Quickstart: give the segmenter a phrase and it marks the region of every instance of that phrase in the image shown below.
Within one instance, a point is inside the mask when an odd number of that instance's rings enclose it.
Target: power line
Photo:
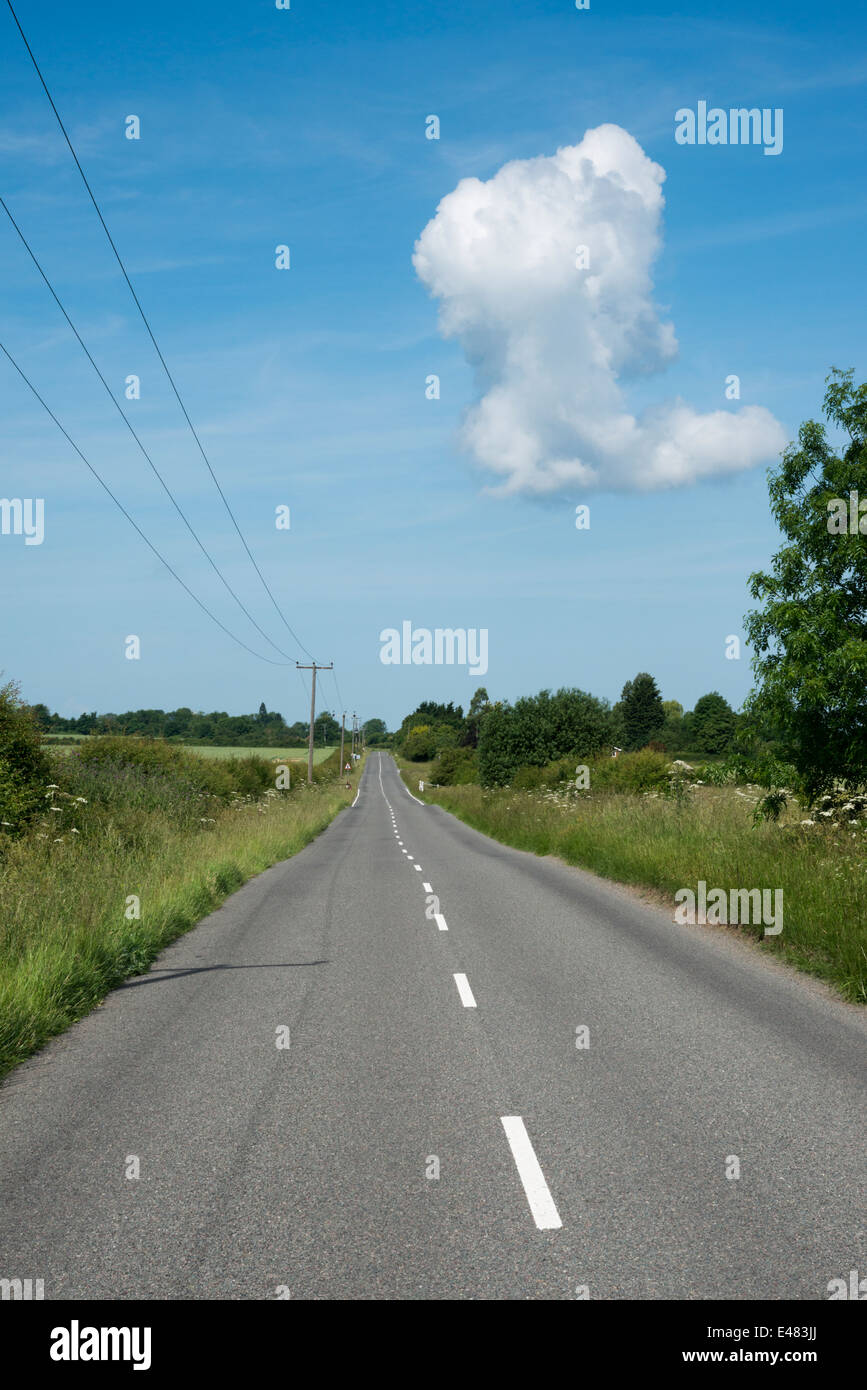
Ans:
[[[221,487],[183,401],[141,304],[82,167],[70,138],[11,2],[7,0],[8,7],[35,69],[104,231],[171,387],[229,516],[255,570],[279,617],[301,650],[313,660],[311,656],[286,619],[263,575],[240,528],[230,505]]]
[[[189,587],[141,529],[121,502],[76,444],[1,340],[0,349],[92,474],[150,549],[198,606],[218,627],[251,655],[276,666],[282,666],[287,663],[276,661],[255,651],[239,638],[214,615]]]
[[[296,667],[304,696],[306,702],[309,697],[308,689],[302,672],[302,668],[298,667],[296,662]]]
[[[338,704],[337,707],[338,711],[343,710],[344,707],[337,679],[336,672],[332,670],[332,678],[336,691]]]
[[[115,396],[59,297],[36,255],[16,221],[4,199],[0,195],[0,207],[2,207],[48,289],[111,400],[144,457],[169,498],[173,506],[214,571],[247,618],[268,643],[287,660],[283,664],[289,665],[293,659],[271,640],[249,611],[217,565],[177,501],[168,485],[156,466],[122,407]]]

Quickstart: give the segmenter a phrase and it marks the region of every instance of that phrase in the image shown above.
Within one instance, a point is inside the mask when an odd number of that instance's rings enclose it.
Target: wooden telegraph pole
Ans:
[[[309,731],[308,756],[308,784],[313,784],[314,743],[315,700],[316,696],[316,678],[317,670],[333,669],[333,662],[327,666],[319,665],[314,661],[310,666],[295,662],[298,669],[307,669],[312,670],[312,686],[311,709]]]
[[[341,731],[340,760],[339,775],[341,779],[344,775],[344,752],[345,724],[346,712],[343,712],[342,716]]]

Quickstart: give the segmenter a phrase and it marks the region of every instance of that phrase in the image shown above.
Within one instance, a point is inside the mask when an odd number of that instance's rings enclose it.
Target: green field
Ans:
[[[270,760],[275,759],[306,762],[308,754],[307,746],[299,747],[269,747],[223,746],[188,744],[179,743],[172,745],[200,756],[210,758],[228,758],[254,756]],[[61,754],[70,752],[79,743],[87,740],[89,735],[63,734],[64,743],[54,743],[49,735],[45,741],[45,746],[53,751]],[[335,750],[333,746],[314,748],[314,763],[319,764]]]
[[[281,759],[306,762],[308,755],[307,747],[284,748],[262,747],[224,746],[182,744],[178,746],[198,756],[221,758],[243,757],[255,756],[267,759]],[[314,763],[318,764],[327,758],[334,750],[332,746],[314,748]]]

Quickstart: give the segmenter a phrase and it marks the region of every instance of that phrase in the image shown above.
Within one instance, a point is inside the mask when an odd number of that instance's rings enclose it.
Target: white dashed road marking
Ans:
[[[535,1223],[540,1230],[555,1229],[563,1225],[528,1135],[522,1117],[510,1116],[501,1119]]]
[[[468,982],[466,974],[461,973],[457,973],[453,975],[460,997],[464,1007],[471,1008],[477,1007],[476,1002]]]

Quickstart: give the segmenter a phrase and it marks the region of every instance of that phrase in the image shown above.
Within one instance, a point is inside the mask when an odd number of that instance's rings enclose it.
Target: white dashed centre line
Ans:
[[[434,916],[435,920],[440,931],[447,931],[448,927],[444,915],[440,913],[435,913]]]
[[[535,1223],[540,1230],[561,1228],[562,1223],[527,1132],[522,1117],[510,1116],[501,1119]]]
[[[457,973],[453,975],[460,997],[464,1007],[471,1008],[477,1007],[476,1001],[468,982],[466,974],[461,973]]]
[[[415,864],[413,868],[417,871],[421,871],[421,867],[419,864]]]
[[[431,884],[427,882],[423,882],[423,891],[430,894],[433,890]]]

